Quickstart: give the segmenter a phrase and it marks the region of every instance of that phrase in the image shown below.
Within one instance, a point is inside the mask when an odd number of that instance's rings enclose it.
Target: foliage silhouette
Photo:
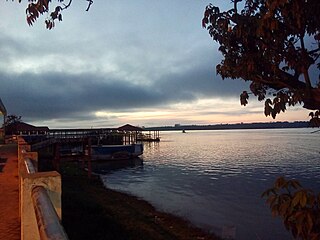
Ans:
[[[273,187],[265,191],[262,195],[262,197],[267,197],[267,202],[270,206],[273,216],[279,216],[283,218],[283,221],[286,228],[291,231],[294,237],[307,240],[315,240],[320,239],[320,194],[317,195],[311,190],[303,188],[297,180],[287,180],[280,176],[275,182]]]
[[[265,100],[264,112],[267,117],[271,115],[274,119],[278,113],[286,111],[287,106],[293,106],[299,103],[303,103],[305,108],[312,110],[320,110],[320,88],[319,77],[309,73],[320,70],[320,0],[314,0],[247,0],[241,3],[242,9],[238,10],[238,3],[243,0],[233,0],[234,5],[231,9],[223,12],[217,7],[210,4],[205,9],[202,26],[208,30],[211,37],[220,45],[219,50],[225,58],[216,67],[217,72],[222,78],[241,79],[245,81],[251,81],[249,93],[245,91],[240,95],[240,103],[245,106],[248,102],[249,94],[256,95],[259,101]]]
[[[26,19],[29,26],[32,26],[37,19],[42,15],[45,13],[49,13],[45,21],[46,27],[46,28],[50,30],[55,27],[55,20],[62,21],[62,11],[70,7],[72,3],[72,0],[65,1],[63,0],[57,0],[53,2],[57,2],[57,6],[53,10],[50,8],[53,1],[51,0],[28,0],[28,5],[26,9]],[[89,3],[88,4],[86,11],[89,11],[90,8],[93,3],[93,0],[85,0]],[[19,4],[23,0],[18,0]],[[66,4],[64,3],[67,2]]]
[[[11,125],[15,123],[19,123],[23,121],[21,120],[22,118],[21,116],[13,115],[8,115],[5,120],[5,121],[4,125],[7,126]]]

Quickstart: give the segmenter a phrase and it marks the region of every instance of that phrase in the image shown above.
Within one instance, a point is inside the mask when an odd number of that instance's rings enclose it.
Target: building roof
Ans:
[[[124,125],[118,128],[119,131],[143,131],[143,129],[139,127],[134,126],[129,124],[125,124],[127,125]]]
[[[49,131],[49,128],[44,126],[38,127],[22,122],[18,122],[11,124],[5,128],[8,130],[10,129],[12,131]]]

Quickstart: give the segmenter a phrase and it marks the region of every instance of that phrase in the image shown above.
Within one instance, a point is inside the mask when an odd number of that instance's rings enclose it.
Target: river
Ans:
[[[143,163],[114,170],[105,171],[102,178],[107,187],[137,196],[149,202],[160,210],[166,211],[185,218],[201,228],[220,234],[226,230],[238,240],[257,239],[263,240],[268,239],[291,239],[291,235],[285,229],[280,219],[272,217],[269,208],[261,197],[261,193],[272,185],[275,179],[279,176],[297,179],[306,187],[311,188],[317,192],[320,191],[320,171],[319,133],[312,134],[313,129],[272,129],[268,130],[229,130],[174,132],[161,132],[161,143],[148,143],[144,145]]]

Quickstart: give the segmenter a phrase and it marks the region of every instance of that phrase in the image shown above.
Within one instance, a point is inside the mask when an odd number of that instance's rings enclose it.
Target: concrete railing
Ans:
[[[30,152],[30,146],[24,141],[22,137],[18,137],[18,167],[20,184],[19,185],[19,192],[21,227],[21,240],[46,240],[52,239],[67,240],[68,238],[61,224],[61,177],[59,173],[55,171],[47,172],[37,172],[38,160],[38,156],[37,152]]]

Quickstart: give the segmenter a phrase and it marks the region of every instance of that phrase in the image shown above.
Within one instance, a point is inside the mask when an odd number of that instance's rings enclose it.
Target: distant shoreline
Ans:
[[[142,129],[145,131],[171,131],[194,130],[225,130],[234,129],[232,130],[241,129],[272,129],[295,128],[306,128],[310,127],[310,125],[309,121],[296,121],[294,122],[269,122],[259,123],[261,122],[255,123],[246,123],[226,124],[204,125],[183,125],[177,124],[173,126],[148,127]]]

